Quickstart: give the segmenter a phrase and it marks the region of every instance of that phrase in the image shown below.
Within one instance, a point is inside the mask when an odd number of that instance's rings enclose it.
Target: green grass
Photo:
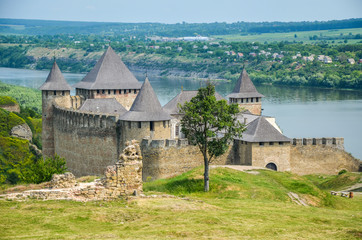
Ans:
[[[293,174],[268,171],[262,171],[257,175],[226,169],[219,168],[211,170],[211,192],[207,193],[202,192],[203,186],[202,169],[199,168],[174,178],[145,183],[144,187],[146,195],[168,193],[187,197],[188,200],[177,198],[145,198],[126,201],[122,200],[110,202],[92,202],[84,203],[68,201],[39,201],[31,200],[24,202],[0,201],[0,239],[360,239],[362,235],[361,223],[362,219],[362,196],[356,196],[353,200],[330,195],[316,187],[310,177],[301,177]],[[291,202],[285,194],[290,191],[296,192],[300,195],[315,201],[319,201],[319,207],[304,207]],[[325,206],[322,200],[328,195],[332,199],[333,205]]]
[[[328,37],[339,37],[341,33],[345,36],[348,36],[350,32],[354,35],[358,34],[362,34],[362,28],[354,28],[352,29],[325,30],[313,31],[305,31],[282,33],[269,33],[241,35],[240,34],[228,35],[216,35],[212,37],[218,40],[231,41],[238,41],[259,42],[264,43],[265,41],[269,42],[288,41],[292,42],[295,41],[299,42],[302,41],[305,43],[313,43],[320,42],[320,40],[310,40],[309,37],[313,37],[315,35],[319,37],[321,36]],[[359,43],[362,39],[348,39],[348,43]],[[338,44],[339,42],[343,43],[343,40],[334,40],[335,44]],[[327,40],[329,44],[333,40]],[[298,36],[295,39],[295,33]]]

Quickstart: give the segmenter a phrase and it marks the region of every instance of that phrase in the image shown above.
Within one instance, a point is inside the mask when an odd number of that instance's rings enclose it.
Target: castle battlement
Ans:
[[[54,113],[55,121],[62,127],[72,126],[79,127],[107,128],[114,127],[117,123],[119,119],[119,115],[99,113],[89,112],[81,112],[74,110],[64,108],[54,105]]]
[[[141,143],[141,146],[144,150],[144,148],[148,149],[155,148],[167,148],[172,147],[181,148],[189,145],[187,139],[166,139],[156,140],[146,139],[147,138],[143,139]]]
[[[293,138],[291,142],[293,146],[294,145],[296,146],[309,145],[321,145],[328,146],[344,150],[344,138],[340,137],[335,137],[337,138]]]

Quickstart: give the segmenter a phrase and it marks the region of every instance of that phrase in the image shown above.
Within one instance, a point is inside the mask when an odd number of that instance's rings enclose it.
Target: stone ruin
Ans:
[[[67,188],[71,188],[77,186],[78,184],[76,180],[74,175],[70,172],[67,172],[63,174],[54,174],[50,183],[50,187],[53,189]]]
[[[68,172],[64,174],[55,174],[51,180],[49,189],[33,190],[25,191],[21,193],[13,193],[4,195],[0,195],[0,198],[15,200],[25,200],[29,198],[33,199],[48,200],[56,200],[63,199],[80,201],[99,200],[111,200],[126,197],[132,195],[138,195],[142,193],[142,157],[139,142],[133,139],[131,142],[127,142],[125,148],[119,158],[119,161],[114,165],[108,166],[105,172],[105,176],[101,179],[97,179],[93,182],[87,183],[78,183],[73,174]]]

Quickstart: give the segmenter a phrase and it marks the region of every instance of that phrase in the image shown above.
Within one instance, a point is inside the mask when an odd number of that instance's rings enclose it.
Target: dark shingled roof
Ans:
[[[50,90],[54,91],[55,90],[60,91],[67,90],[71,90],[71,88],[64,78],[57,64],[56,65],[56,61],[54,61],[52,68],[46,80],[39,89],[42,90]]]
[[[99,89],[140,89],[141,84],[129,70],[112,48],[108,47],[107,51],[104,53],[95,66],[82,80],[82,81],[74,85],[75,88],[94,90]]]
[[[86,112],[105,113],[114,114],[121,114],[127,112],[127,110],[114,98],[106,98],[102,99],[87,99],[84,103],[79,110],[79,111]]]
[[[188,102],[192,101],[190,100],[197,95],[198,91],[197,90],[195,91],[182,91],[166,104],[163,108],[166,111],[170,114],[178,114],[179,112],[178,104],[179,106],[179,104],[183,105],[186,101]],[[225,100],[219,93],[215,92],[216,101],[217,100]]]
[[[236,84],[232,93],[227,96],[227,98],[241,98],[260,97],[265,97],[257,91],[254,85],[248,75],[245,69],[244,68]]]
[[[159,101],[147,77],[146,77],[145,81],[142,86],[140,91],[137,96],[130,110],[123,115],[119,116],[121,120],[130,121],[159,121],[170,120],[171,116],[163,110]]]
[[[282,134],[274,127],[263,117],[261,116],[256,119],[247,125],[247,129],[242,135],[242,136],[241,140],[249,142],[289,142],[292,140]]]

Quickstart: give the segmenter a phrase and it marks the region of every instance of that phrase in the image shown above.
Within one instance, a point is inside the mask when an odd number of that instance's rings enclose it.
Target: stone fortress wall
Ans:
[[[344,169],[350,171],[358,171],[359,169],[360,161],[344,150],[344,138],[305,138],[301,139],[293,139],[290,151],[291,152],[290,156],[291,172],[303,175],[308,174],[313,174],[317,172],[323,174],[335,174]]]
[[[120,128],[117,115],[111,115],[79,112],[75,110],[67,109],[55,104],[53,116],[54,122],[53,128],[54,130],[54,145],[55,153],[66,159],[68,169],[77,176],[90,175],[98,175],[103,174],[106,166],[115,164],[120,153],[120,147],[122,144],[120,134]]]
[[[141,149],[143,157],[143,181],[155,180],[156,179],[173,177],[181,174],[199,166],[203,166],[203,156],[198,147],[189,145],[187,139],[182,139],[174,140],[169,139],[163,140],[155,140],[143,139],[141,143]],[[231,144],[228,151],[223,155],[214,159],[212,164],[217,165],[223,165],[230,164],[234,155]]]

